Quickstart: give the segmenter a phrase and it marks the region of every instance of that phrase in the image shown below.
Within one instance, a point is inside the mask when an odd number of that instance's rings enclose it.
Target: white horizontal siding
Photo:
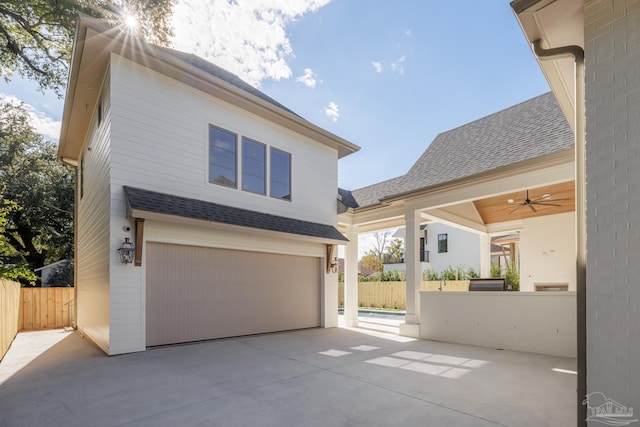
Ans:
[[[337,152],[333,149],[266,121],[172,79],[146,69],[119,56],[112,55],[112,183],[114,187],[126,185],[215,202],[300,219],[328,224],[336,223]],[[292,201],[288,202],[208,183],[208,132],[210,123],[292,154]]]
[[[103,123],[98,127],[96,116],[82,154],[81,166],[83,179],[76,184],[83,187],[82,196],[78,202],[77,234],[76,241],[78,280],[76,292],[77,298],[77,327],[106,352],[109,353],[110,337],[110,329],[109,306],[110,302],[109,277],[110,248],[109,244],[110,228],[109,224],[110,184],[109,163],[110,153],[109,140],[110,134],[108,106],[108,87],[103,92]]]

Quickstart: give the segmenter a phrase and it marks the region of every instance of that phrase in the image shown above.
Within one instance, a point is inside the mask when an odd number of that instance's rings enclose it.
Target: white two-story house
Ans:
[[[347,240],[336,228],[337,160],[358,150],[357,146],[309,122],[225,70],[195,56],[149,44],[83,16],[78,20],[58,154],[62,161],[77,167],[76,242],[77,329],[110,355],[144,350],[150,346],[312,327],[337,325],[337,273],[335,245]],[[127,247],[126,238],[136,246],[129,260],[118,249]]]

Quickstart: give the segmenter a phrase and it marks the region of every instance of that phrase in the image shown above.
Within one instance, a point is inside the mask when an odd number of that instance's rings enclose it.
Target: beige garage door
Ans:
[[[317,258],[154,243],[148,243],[146,260],[146,343],[150,346],[313,327],[320,326],[320,262]]]

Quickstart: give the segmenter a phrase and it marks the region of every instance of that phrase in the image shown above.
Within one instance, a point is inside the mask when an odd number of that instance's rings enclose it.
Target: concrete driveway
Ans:
[[[0,426],[383,426],[575,426],[576,376],[567,371],[575,370],[575,360],[491,349],[410,339],[364,330],[336,328],[307,330],[152,349],[141,353],[108,357],[74,332],[50,331],[20,333],[0,366]]]

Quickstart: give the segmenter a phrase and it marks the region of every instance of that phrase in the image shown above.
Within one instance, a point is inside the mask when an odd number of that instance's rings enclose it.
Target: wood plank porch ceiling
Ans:
[[[571,181],[552,185],[529,189],[529,199],[534,200],[542,198],[546,194],[552,196],[544,202],[554,204],[561,206],[554,206],[534,205],[537,212],[533,212],[528,206],[521,206],[519,209],[515,210],[519,203],[522,203],[526,197],[526,190],[501,195],[479,200],[473,202],[484,223],[489,224],[532,218],[575,211],[575,182]],[[508,199],[513,199],[515,203],[509,204]]]

